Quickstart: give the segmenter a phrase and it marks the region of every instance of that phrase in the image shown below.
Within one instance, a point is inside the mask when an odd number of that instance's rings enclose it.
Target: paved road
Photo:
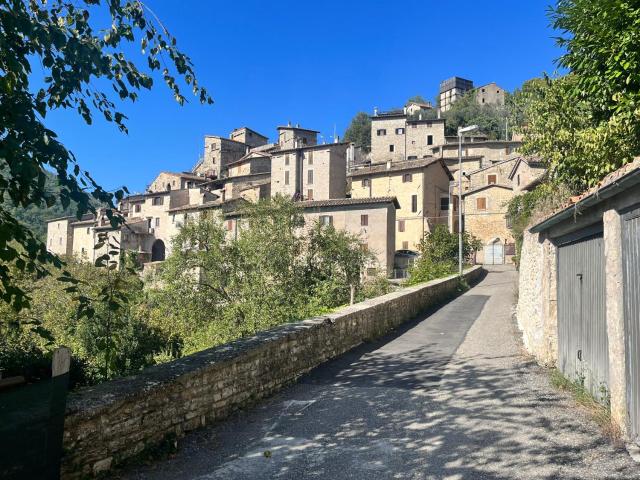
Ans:
[[[124,479],[190,479],[194,480],[277,479],[587,479],[640,478],[640,468],[623,452],[601,437],[596,426],[582,413],[574,409],[571,400],[550,388],[546,373],[522,355],[511,316],[516,277],[512,270],[492,271],[478,286],[436,311],[430,312],[379,342],[363,346],[311,372],[298,383],[256,407],[214,427],[187,436],[176,457],[125,473]]]

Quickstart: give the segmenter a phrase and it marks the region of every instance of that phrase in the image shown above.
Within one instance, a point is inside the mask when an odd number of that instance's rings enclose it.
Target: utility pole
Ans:
[[[458,226],[459,256],[459,268],[458,270],[459,276],[462,276],[463,268],[463,239],[462,216],[462,146],[464,134],[478,129],[478,125],[473,125],[471,126],[458,128],[458,168],[458,218],[459,222]]]

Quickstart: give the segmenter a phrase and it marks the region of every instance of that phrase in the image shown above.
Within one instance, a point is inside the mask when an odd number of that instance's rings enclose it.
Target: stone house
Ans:
[[[514,157],[521,146],[521,142],[498,140],[481,140],[475,136],[473,140],[466,138],[462,146],[463,165],[465,162],[465,158],[470,157],[482,157],[481,166],[485,166],[490,163],[494,163]],[[453,143],[437,144],[430,149],[433,156],[445,159],[446,164],[452,171],[456,171],[458,167],[458,151],[459,147],[457,140]],[[463,166],[463,170],[471,170],[466,168]]]
[[[203,157],[199,163],[192,169],[194,174],[210,178],[217,178],[226,175],[227,165],[238,160],[248,153],[250,148],[247,144],[234,140],[219,136],[208,135],[205,136]]]
[[[271,162],[271,179],[270,192],[272,196],[279,195],[300,200],[324,200],[342,198],[346,198],[346,189],[347,151],[354,146],[349,143],[332,143],[293,148],[282,148],[272,153]]]
[[[477,103],[484,105],[492,105],[501,106],[505,104],[505,90],[494,82],[475,88],[475,92],[476,98]]]
[[[621,430],[624,441],[640,443],[640,313],[640,169],[640,157],[604,178],[600,184],[577,197],[569,198],[564,207],[533,223],[525,232],[520,261],[519,296],[516,315],[526,349],[542,364],[556,366],[566,377],[582,383],[597,399],[609,405],[612,419]]]
[[[400,207],[396,213],[396,223],[395,250],[409,250],[416,251],[421,240],[436,224],[447,223],[449,211],[449,183],[452,178],[450,172],[440,159],[430,158],[383,164],[374,164],[351,171],[349,175],[351,182],[351,197],[355,199],[360,198],[395,197]]]
[[[263,146],[268,144],[268,137],[265,136],[247,127],[242,127],[233,130],[230,135],[230,139],[244,144],[252,148]]]
[[[371,117],[371,163],[382,163],[390,161],[395,162],[399,161],[420,159],[432,156],[431,150],[433,146],[443,144],[445,140],[444,130],[445,126],[444,119],[423,120],[410,118],[405,110],[395,112],[377,113]]]
[[[546,172],[546,168],[542,160],[536,157],[518,157],[514,163],[511,171],[509,174],[509,179],[515,192],[522,192],[531,190]]]
[[[395,247],[395,234],[396,210],[400,207],[395,197],[381,197],[379,198],[348,198],[325,200],[305,201],[298,203],[303,209],[306,229],[318,222],[333,225],[336,229],[346,231],[359,237],[362,247],[372,253],[377,260],[368,266],[367,275],[372,275],[381,272],[388,276],[393,274]]]
[[[425,103],[421,102],[412,101],[407,103],[405,107],[407,115],[413,117],[418,117],[421,113],[430,114],[433,109],[432,103],[428,102]]]
[[[317,139],[318,131],[302,128],[299,125],[293,126],[289,124],[286,126],[277,126],[278,134],[278,144],[281,150],[285,150],[317,145]]]
[[[147,189],[148,192],[160,192],[174,190],[181,190],[195,187],[207,181],[206,177],[187,172],[174,173],[172,172],[161,172],[152,182]]]

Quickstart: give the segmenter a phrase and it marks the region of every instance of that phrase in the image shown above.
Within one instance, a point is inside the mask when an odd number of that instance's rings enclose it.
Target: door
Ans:
[[[606,324],[605,299],[605,276],[604,247],[601,225],[569,236],[558,248],[558,286],[558,366],[562,373],[569,379],[583,383],[586,389],[600,401],[605,401],[608,393],[608,342]]]
[[[630,434],[632,440],[639,441],[640,437],[640,301],[640,208],[623,216],[622,221],[622,249],[624,296],[625,338],[627,389],[627,400]]]
[[[496,265],[504,263],[504,245],[500,241],[496,241],[485,246],[484,262],[482,263],[489,265]]]

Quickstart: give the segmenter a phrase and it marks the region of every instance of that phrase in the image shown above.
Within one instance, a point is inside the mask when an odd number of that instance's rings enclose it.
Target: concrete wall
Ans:
[[[90,475],[105,471],[147,449],[152,448],[171,436],[182,436],[186,432],[223,419],[239,408],[247,407],[279,390],[316,366],[349,350],[362,343],[385,334],[429,308],[455,295],[458,281],[454,275],[363,302],[329,315],[280,326],[252,337],[200,352],[169,363],[149,368],[137,375],[108,382],[74,393],[69,398],[65,423],[62,477],[67,480],[85,478]],[[471,283],[480,277],[482,270],[477,267],[464,273]]]

